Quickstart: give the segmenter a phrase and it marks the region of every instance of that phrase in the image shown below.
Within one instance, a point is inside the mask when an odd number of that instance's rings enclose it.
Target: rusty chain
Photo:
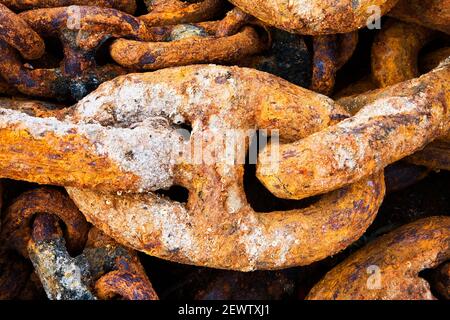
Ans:
[[[83,300],[109,299],[150,300],[159,299],[136,252],[188,265],[239,271],[274,270],[311,265],[350,249],[364,237],[377,216],[385,196],[416,184],[435,171],[450,170],[450,93],[449,1],[364,0],[358,2],[343,0],[330,6],[330,1],[269,1],[229,0],[235,7],[220,0],[187,1],[177,0],[152,0],[144,2],[107,0],[43,1],[0,0],[0,96],[0,137],[0,177],[50,186],[28,189],[2,207],[4,189],[0,180],[1,235],[0,258],[0,299],[35,297],[44,291],[48,299]],[[430,281],[440,297],[448,298],[449,223],[446,216],[419,219],[365,245],[328,272],[306,297],[312,299],[434,299],[428,283],[417,276],[424,269],[435,268]],[[387,16],[370,45],[370,71],[354,83],[341,80],[361,48],[361,28],[368,24],[374,13]],[[246,190],[246,171],[253,155],[256,180],[278,201],[298,201],[286,210],[270,209],[262,214],[253,207]],[[217,293],[217,285],[242,281],[232,276],[219,277],[195,297],[233,297],[235,290]],[[395,270],[384,274],[382,290],[367,290],[366,266],[370,263],[383,270]],[[167,196],[171,189],[182,187],[188,194],[182,202]]]

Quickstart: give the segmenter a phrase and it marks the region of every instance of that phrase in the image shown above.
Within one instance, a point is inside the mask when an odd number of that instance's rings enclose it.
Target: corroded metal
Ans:
[[[450,217],[441,216],[422,219],[399,228],[379,238],[365,246],[329,272],[309,293],[307,299],[357,299],[361,300],[370,299],[422,299],[426,300],[435,299],[431,292],[429,283],[419,276],[419,272],[425,269],[433,268],[450,258]]]
[[[363,108],[352,117],[309,137],[280,147],[281,156],[277,167],[270,160],[271,149],[268,147],[261,153],[256,175],[272,193],[281,198],[300,199],[332,190],[347,185],[382,169],[388,165],[420,150],[432,141],[448,132],[450,123],[450,114],[447,106],[450,100],[450,88],[448,80],[450,73],[450,58],[441,66],[419,78],[401,83],[378,91],[372,91],[358,99],[352,99],[347,108],[356,110],[356,105]]]

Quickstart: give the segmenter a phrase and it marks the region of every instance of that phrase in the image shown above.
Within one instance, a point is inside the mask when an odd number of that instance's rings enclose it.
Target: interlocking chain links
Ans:
[[[43,55],[45,48],[44,42],[38,34],[29,27],[25,21],[5,6],[0,3],[0,42],[5,42],[19,51],[24,58],[29,59],[36,59]]]
[[[81,213],[67,195],[53,189],[45,188],[40,188],[23,193],[11,203],[13,204],[6,209],[3,221],[3,225],[1,237],[5,243],[9,248],[17,250],[22,256],[27,257],[27,245],[32,233],[32,222],[35,215],[39,213],[46,213],[57,216],[65,225],[65,236],[67,240],[67,247],[71,253],[76,253],[81,251],[84,246],[89,228],[87,223]]]
[[[424,26],[428,28],[441,31],[450,34],[450,0],[400,0],[396,6],[387,14],[391,16],[404,21]]]
[[[65,241],[57,218],[51,214],[42,213],[37,214],[33,222],[30,239],[27,245],[29,256],[43,286],[48,298],[52,300],[95,300],[96,298],[89,289],[88,284],[90,275],[88,263],[85,259],[72,258],[67,251]]]
[[[111,45],[110,52],[113,59],[119,64],[125,67],[148,70],[154,70],[163,68],[207,62],[213,63],[238,61],[244,57],[254,55],[268,48],[270,44],[269,37],[265,37],[257,32],[253,27],[248,26],[238,30],[251,18],[239,9],[235,8],[229,12],[223,20],[212,22],[205,22],[192,25],[180,25],[170,28],[166,27],[168,35],[168,42],[146,42],[123,39],[118,39]]]
[[[371,58],[373,78],[378,87],[382,88],[415,78],[420,75],[419,71],[418,62],[419,51],[429,42],[434,39],[435,32],[429,29],[413,24],[406,23],[394,20],[389,20],[378,33],[372,46],[372,51]]]
[[[244,11],[256,17],[269,25],[292,32],[311,35],[320,35],[342,33],[350,32],[366,26],[366,24],[371,22],[371,18],[377,11],[382,15],[389,11],[399,0],[364,0],[356,2],[351,0],[343,0],[339,1],[329,0],[312,0],[308,1],[298,0],[229,0],[235,5]]]
[[[213,66],[191,66],[163,70],[152,73],[123,76],[105,84],[78,104],[69,118],[78,123],[66,128],[67,122],[54,122],[63,131],[50,133],[49,118],[23,117],[23,113],[4,109],[5,138],[22,131],[21,143],[39,144],[54,139],[59,142],[48,145],[65,145],[67,141],[74,148],[69,152],[78,157],[68,161],[67,150],[63,156],[47,157],[49,150],[36,152],[30,171],[36,166],[35,156],[41,154],[39,175],[24,177],[23,170],[12,170],[12,161],[5,165],[5,174],[18,173],[25,179],[48,179],[50,173],[52,182],[68,183],[72,172],[78,172],[70,183],[80,186],[102,187],[113,191],[166,188],[175,183],[184,186],[190,190],[189,202],[185,205],[154,195],[109,195],[83,190],[69,189],[71,195],[86,216],[104,231],[122,243],[155,256],[186,263],[237,270],[274,269],[313,262],[341,250],[361,236],[376,214],[384,194],[383,179],[381,173],[351,186],[324,196],[320,201],[305,209],[260,215],[253,211],[247,202],[243,187],[243,165],[211,164],[193,164],[181,161],[173,169],[174,177],[166,165],[171,162],[161,150],[174,142],[168,128],[154,122],[164,116],[169,123],[187,122],[192,124],[190,144],[200,140],[203,146],[217,144],[216,135],[205,141],[201,135],[207,129],[250,129],[261,128],[278,129],[287,142],[310,134],[342,119],[346,114],[329,99],[270,75],[249,69]],[[110,144],[109,156],[117,155],[140,171],[141,181],[125,184],[117,168],[112,178],[99,182],[105,176],[105,156],[80,160],[93,150],[91,142],[81,149],[75,147],[83,132],[100,139],[93,144],[101,149]],[[127,93],[131,89],[135,98],[130,102]],[[317,243],[317,234],[322,234],[325,240]],[[15,163],[24,162],[13,156]],[[107,131],[104,126],[116,126]],[[132,125],[134,129],[124,128]]]
[[[139,19],[145,22],[147,26],[173,25],[187,23],[193,23],[213,19],[218,15],[223,7],[224,1],[222,0],[204,0],[192,3],[188,1],[176,0],[146,0],[147,6],[149,13],[139,17]]]
[[[64,58],[59,69],[27,69],[23,64],[13,49],[4,43],[0,42],[0,73],[7,82],[15,86],[23,93],[35,96],[67,99],[70,95],[75,99],[80,99],[103,82],[126,72],[124,68],[114,65],[97,66],[94,54],[100,43],[111,37],[128,37],[136,39],[149,40],[154,38],[143,23],[134,17],[118,11],[114,9],[83,6],[66,7],[31,10],[18,14],[32,29],[44,36],[56,36],[62,41],[64,52]]]
[[[260,159],[257,169],[257,176],[272,193],[281,198],[300,199],[332,190],[354,182],[382,169],[389,164],[401,159],[423,148],[430,142],[448,132],[450,123],[450,113],[446,106],[450,101],[450,85],[448,81],[450,74],[450,58],[441,66],[419,78],[404,82],[381,90],[369,92],[358,99],[352,99],[346,108],[355,110],[364,105],[358,113],[334,126],[301,140],[280,147],[281,156],[278,167],[269,162],[270,146],[260,154]]]
[[[12,9],[17,10],[27,10],[43,8],[51,8],[68,6],[72,5],[89,6],[105,7],[109,7],[131,14],[135,12],[136,8],[136,4],[135,0],[0,0],[0,4],[2,4]]]
[[[177,181],[180,171],[174,163],[173,145],[179,141],[178,124],[188,122],[199,131],[206,127],[202,123],[213,122],[219,126],[221,121],[230,129],[279,129],[281,137],[287,141],[292,141],[320,130],[346,117],[346,113],[329,98],[302,88],[269,74],[251,68],[212,66],[191,66],[166,69],[144,74],[133,74],[119,77],[101,86],[71,109],[41,112],[40,116],[53,116],[57,118],[41,118],[33,116],[33,110],[39,110],[39,104],[22,104],[29,114],[8,108],[16,108],[17,104],[3,102],[0,117],[0,133],[3,143],[0,147],[0,168],[1,176],[42,183],[93,188],[114,192],[120,190],[138,192],[167,188]],[[154,139],[147,139],[150,134]]]
[[[329,272],[309,293],[307,299],[348,299],[352,300],[379,299],[393,300],[398,299],[419,299],[424,300],[435,299],[427,282],[419,276],[419,272],[425,269],[433,268],[450,258],[450,217],[441,216],[422,219],[399,228],[377,239],[355,253]]]
[[[5,251],[6,247],[16,250],[26,257],[30,258],[49,298],[59,300],[86,299],[91,300],[96,298],[96,290],[102,290],[99,298],[107,298],[118,295],[126,299],[158,299],[136,254],[131,250],[121,246],[92,227],[88,234],[88,225],[85,219],[73,202],[64,194],[54,189],[40,188],[22,194],[7,208],[5,216],[5,227],[2,234],[2,257],[11,257],[11,251]],[[23,269],[13,273],[6,264],[5,275],[0,279],[1,294],[13,297],[21,290],[30,272],[19,260],[17,266]],[[12,276],[17,284],[11,283],[5,276]],[[59,222],[64,222],[65,227],[63,232]],[[101,285],[107,281],[107,286]],[[117,277],[118,272],[121,277]],[[126,286],[127,290],[122,289]]]

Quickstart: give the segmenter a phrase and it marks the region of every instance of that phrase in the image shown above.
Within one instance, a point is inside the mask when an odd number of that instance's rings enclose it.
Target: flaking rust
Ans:
[[[364,0],[360,1],[344,0],[231,0],[232,3],[246,12],[256,17],[269,25],[292,32],[311,35],[320,35],[342,33],[350,32],[366,26],[371,21],[371,17],[376,13],[385,14],[396,4],[398,0]]]
[[[332,190],[354,182],[422,149],[429,143],[448,132],[450,123],[450,114],[447,106],[450,100],[450,88],[448,80],[450,76],[450,58],[431,72],[419,78],[401,83],[382,90],[370,92],[359,100],[350,100],[363,108],[352,117],[320,132],[298,141],[280,146],[281,155],[278,166],[269,165],[270,146],[263,150],[257,169],[257,176],[272,193],[281,198],[300,199]]]
[[[22,130],[23,135],[11,145],[21,142],[27,145],[28,153],[5,150],[4,155],[14,162],[5,161],[2,175],[19,174],[24,180],[45,181],[64,185],[85,186],[112,191],[129,190],[137,191],[167,188],[174,184],[186,187],[191,193],[187,204],[177,203],[156,195],[116,195],[72,188],[68,188],[70,195],[89,220],[106,233],[125,245],[158,257],[185,263],[237,270],[276,269],[313,262],[341,250],[361,236],[373,219],[384,196],[383,174],[376,174],[353,185],[329,194],[313,205],[304,209],[260,215],[253,211],[247,202],[243,186],[243,165],[231,165],[218,161],[217,166],[204,163],[194,165],[182,157],[172,169],[165,167],[171,158],[161,154],[161,146],[169,147],[174,137],[167,134],[182,122],[190,123],[192,127],[190,143],[201,141],[204,147],[218,142],[214,140],[217,136],[204,140],[202,134],[209,129],[280,129],[281,137],[286,141],[293,141],[322,129],[347,117],[344,111],[330,99],[294,85],[268,74],[250,69],[210,65],[173,68],[152,73],[123,76],[105,84],[74,107],[65,122],[52,118],[31,117],[19,111],[3,108],[3,137],[10,139]],[[67,153],[60,149],[61,157],[47,157],[48,149],[38,161],[33,145],[42,151],[41,143],[49,138],[56,142],[45,146],[60,145],[71,141],[73,158],[67,163]],[[100,160],[114,164],[115,179],[104,179],[106,167],[98,165]],[[26,164],[29,153],[33,153],[33,164],[27,171],[11,170],[14,163]],[[127,171],[136,179],[127,184],[121,179]],[[99,139],[88,144],[76,144],[89,138]],[[98,159],[93,165],[82,166],[94,157]],[[78,176],[74,177],[67,165],[73,166]],[[323,234],[324,241],[317,242],[317,234]],[[36,165],[39,161],[39,171],[31,172]],[[95,147],[105,153],[95,155]]]
[[[14,49],[14,43],[0,42],[0,73],[7,83],[12,85],[24,94],[40,97],[55,98],[67,100],[70,96],[74,99],[79,100],[102,83],[128,71],[122,67],[113,64],[97,65],[95,58],[95,53],[101,43],[112,37],[126,37],[134,39],[150,40],[155,37],[143,22],[132,16],[114,9],[89,6],[72,6],[65,7],[29,10],[18,14],[20,20],[7,24],[9,28],[15,28],[23,32],[30,31],[29,38],[36,32],[43,37],[56,37],[62,42],[64,57],[59,68],[51,68],[53,69],[26,67]],[[27,27],[21,29],[21,20]],[[73,23],[74,16],[78,17],[77,23]],[[37,44],[30,48],[40,49]]]
[[[47,184],[93,188],[115,192],[120,190],[136,192],[170,187],[176,180],[175,174],[181,172],[171,160],[177,160],[172,147],[180,138],[176,130],[181,123],[189,123],[199,131],[216,126],[223,129],[279,129],[281,137],[286,141],[292,141],[320,130],[346,117],[346,113],[329,98],[291,84],[277,77],[251,69],[208,65],[166,69],[152,73],[127,75],[106,83],[68,111],[49,110],[40,112],[40,117],[31,116],[23,111],[6,108],[17,106],[6,102],[0,116],[0,136],[4,142],[0,147],[0,176]]]
[[[364,300],[369,299],[398,300],[411,299],[430,300],[435,298],[430,290],[430,284],[418,275],[420,271],[436,267],[450,258],[450,217],[438,217],[425,218],[401,227],[375,240],[352,255],[332,270],[312,289],[307,298],[312,299],[327,299]]]
[[[372,46],[372,74],[376,84],[381,88],[396,84],[419,76],[418,58],[419,52],[429,41],[433,40],[434,31],[417,25],[393,20],[390,20],[377,35]]]
[[[0,3],[12,9],[21,11],[42,8],[51,8],[67,6],[71,5],[88,6],[92,6],[112,8],[131,14],[135,13],[136,7],[136,0],[1,0]]]

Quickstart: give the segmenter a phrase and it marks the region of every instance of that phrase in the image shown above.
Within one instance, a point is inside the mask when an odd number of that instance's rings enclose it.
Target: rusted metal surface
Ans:
[[[416,25],[393,20],[389,20],[380,31],[375,39],[372,48],[372,72],[373,78],[378,87],[383,88],[404,81],[415,78],[419,76],[418,58],[419,52],[427,43],[433,39],[433,31],[423,27]]]
[[[149,26],[173,25],[178,24],[199,22],[213,19],[218,15],[223,4],[223,0],[203,0],[194,2],[178,0],[147,0],[147,6],[149,13],[139,17],[139,19],[143,21]]]
[[[294,85],[272,75],[246,68],[214,66],[190,66],[160,70],[152,73],[126,75],[106,83],[71,109],[63,120],[33,117],[17,110],[2,109],[0,136],[5,143],[1,145],[0,176],[40,183],[94,188],[112,191],[133,191],[156,190],[169,187],[173,183],[177,183],[177,176],[183,172],[168,160],[177,156],[172,144],[179,143],[179,134],[176,130],[181,123],[198,123],[200,114],[214,124],[216,118],[224,122],[224,128],[243,129],[264,128],[268,130],[278,129],[284,141],[292,141],[320,130],[346,117],[346,113],[330,99]],[[130,89],[136,98],[132,100],[136,112],[130,113],[131,107],[128,93]],[[165,116],[168,122],[151,120],[155,117]],[[152,169],[147,166],[148,160],[153,162]],[[198,126],[199,133],[208,127]],[[55,112],[50,110],[47,116],[54,116]],[[143,139],[151,134],[155,139]],[[98,150],[92,149],[93,144],[99,146]],[[130,151],[133,157],[127,156]]]
[[[199,30],[204,36],[194,36],[168,42],[143,42],[121,39],[115,41],[111,46],[110,52],[113,59],[122,66],[138,69],[153,70],[169,67],[180,66],[201,63],[222,63],[232,61],[238,61],[247,56],[259,53],[267,47],[267,39],[257,33],[255,29],[251,27],[245,27],[235,34],[223,37],[209,36],[201,29]]]
[[[358,41],[358,32],[353,32],[337,35],[331,35],[317,36],[313,38],[313,49],[314,53],[313,68],[313,75],[312,79],[311,90],[330,96],[334,89],[336,73],[350,58],[356,48]]]
[[[14,10],[28,10],[42,8],[48,8],[61,7],[73,5],[86,6],[109,7],[131,14],[135,13],[136,7],[136,0],[0,0],[0,3]]]
[[[405,160],[408,162],[419,165],[425,166],[432,169],[439,170],[450,170],[450,141],[442,140],[438,140],[428,145],[421,151],[412,155]]]
[[[441,216],[422,219],[407,225],[403,226],[372,242],[351,256],[328,273],[309,293],[308,299],[435,299],[430,290],[430,285],[423,279],[419,277],[419,272],[425,269],[435,267],[450,258],[450,217]],[[371,272],[366,271],[372,267]]]
[[[372,6],[376,6],[382,15],[389,11],[399,0],[365,0],[356,2],[349,0],[316,0],[310,1],[294,0],[290,1],[284,0],[231,0],[232,3],[246,12],[254,16],[268,24],[287,31],[311,35],[321,35],[351,32],[365,26],[369,22],[371,17],[375,12]]]
[[[70,199],[63,193],[54,189],[44,188],[39,188],[21,194],[6,210],[3,218],[2,237],[8,247],[16,250],[27,258],[27,244],[31,236],[33,217],[38,213],[47,213],[55,215],[63,221],[65,226],[65,235],[67,239],[67,246],[70,252],[75,253],[81,251],[86,240],[88,229],[88,225],[80,212]]]
[[[353,102],[363,107],[356,115],[316,134],[295,142],[280,146],[281,155],[278,166],[269,165],[270,146],[262,152],[257,170],[257,176],[272,193],[282,198],[300,199],[332,190],[357,181],[366,176],[382,169],[388,165],[420,150],[435,139],[449,131],[450,117],[447,106],[450,98],[449,94],[450,58],[446,64],[419,78],[401,83],[380,91],[373,91],[359,99],[352,99],[348,109],[355,109]],[[343,99],[338,101],[342,104]]]
[[[24,20],[2,4],[0,2],[0,41],[5,42],[19,51],[25,59],[37,59],[44,53],[45,45],[41,38],[34,30],[30,28]]]
[[[400,0],[398,4],[387,14],[404,21],[424,26],[428,28],[441,31],[450,34],[450,0]]]
[[[45,37],[57,37],[62,42],[64,53],[64,58],[59,68],[50,69],[28,68],[22,64],[21,60],[13,48],[4,43],[0,43],[0,73],[9,84],[13,85],[21,92],[32,96],[58,98],[66,100],[70,96],[74,99],[80,99],[103,82],[126,72],[125,68],[110,64],[97,66],[95,59],[95,52],[101,43],[111,37],[128,37],[134,39],[150,40],[154,37],[143,22],[134,17],[113,9],[83,6],[71,6],[67,7],[31,10],[19,14],[20,18],[39,34]]]
[[[385,174],[386,192],[390,193],[399,191],[409,187],[415,184],[423,179],[429,175],[430,169],[419,165],[415,165],[407,163],[404,161],[400,161],[389,166],[385,168],[384,172]]]

